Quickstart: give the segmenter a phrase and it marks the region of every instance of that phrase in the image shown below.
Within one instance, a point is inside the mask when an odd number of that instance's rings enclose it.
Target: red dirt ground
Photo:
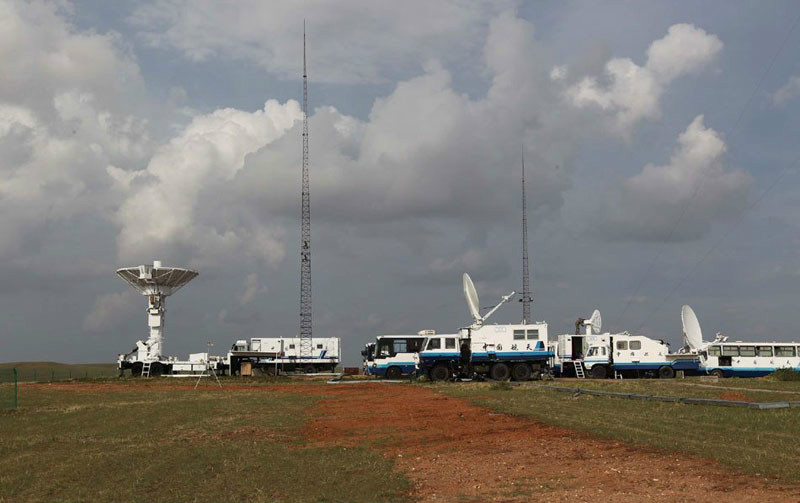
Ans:
[[[733,391],[729,391],[731,392],[726,392],[722,394],[717,398],[731,401],[737,401],[750,402],[754,401],[749,397],[741,393]]]
[[[547,426],[527,419],[493,412],[475,406],[464,400],[445,396],[427,388],[398,385],[359,384],[355,385],[292,387],[292,392],[321,393],[334,399],[320,401],[304,433],[318,444],[350,446],[367,443],[395,459],[397,468],[414,482],[414,501],[548,501],[685,502],[739,503],[749,501],[800,501],[800,487],[780,483],[774,479],[738,474],[713,461],[625,445],[619,442],[592,439],[581,433]]]
[[[697,502],[736,503],[758,501],[800,502],[800,486],[783,483],[776,479],[738,473],[711,460],[628,445],[620,442],[594,439],[583,433],[547,426],[529,419],[494,412],[473,405],[466,400],[444,396],[431,389],[417,386],[365,383],[346,385],[309,384],[305,385],[227,386],[225,390],[256,389],[309,394],[326,397],[317,404],[302,434],[315,445],[353,446],[366,444],[395,460],[397,468],[414,483],[412,500],[424,502],[544,501],[597,502]],[[119,385],[102,383],[56,383],[31,385],[67,390],[116,391]],[[192,388],[177,384],[147,386],[156,389]]]

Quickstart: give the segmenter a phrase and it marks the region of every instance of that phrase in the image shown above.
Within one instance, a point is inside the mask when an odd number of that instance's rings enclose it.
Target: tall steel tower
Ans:
[[[522,245],[523,249],[522,260],[522,272],[523,280],[522,295],[520,299],[522,303],[523,309],[522,321],[524,325],[531,320],[531,316],[530,305],[533,300],[530,290],[529,279],[528,250],[527,225],[526,204],[525,179],[524,160],[524,148],[523,146],[522,157]]]
[[[308,159],[309,155],[308,138],[308,103],[306,57],[305,20],[303,30],[303,91],[302,174],[301,219],[301,254],[300,301],[300,356],[311,356],[313,351],[312,336],[312,294],[311,271],[311,228],[309,172]]]

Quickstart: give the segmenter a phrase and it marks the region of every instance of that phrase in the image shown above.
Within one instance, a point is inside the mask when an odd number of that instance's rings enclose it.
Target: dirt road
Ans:
[[[396,467],[415,483],[414,500],[426,502],[455,501],[536,501],[693,502],[738,503],[748,501],[800,501],[800,487],[787,485],[772,479],[737,473],[710,460],[630,446],[617,442],[592,439],[581,433],[546,426],[527,419],[492,412],[473,405],[464,400],[444,396],[429,388],[403,385],[360,384],[356,385],[290,387],[287,391],[320,394],[333,398],[320,401],[304,433],[313,443],[346,446],[366,443],[396,459]]]

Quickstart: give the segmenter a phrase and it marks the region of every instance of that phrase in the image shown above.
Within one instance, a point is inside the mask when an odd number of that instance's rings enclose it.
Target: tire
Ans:
[[[150,373],[150,377],[156,377],[161,376],[164,372],[164,368],[162,364],[157,362],[151,364]]]
[[[594,379],[604,379],[607,377],[608,371],[607,367],[603,365],[594,365],[591,370],[591,377]]]
[[[390,366],[386,371],[385,377],[389,379],[397,379],[401,377],[402,376],[402,372],[400,368],[396,366]]]
[[[710,374],[718,378],[723,378],[725,377],[724,372],[722,369],[713,369]]]
[[[658,371],[658,377],[662,379],[671,379],[675,377],[675,371],[673,367],[669,366],[661,366]]]
[[[143,363],[139,362],[135,363],[131,366],[131,376],[140,376],[142,375]]]
[[[499,381],[507,381],[510,377],[510,370],[507,364],[503,363],[495,363],[491,368],[489,373],[492,380]]]
[[[518,381],[526,381],[531,378],[532,372],[530,365],[523,363],[517,363],[513,365],[511,372],[513,380]]]
[[[444,364],[437,364],[431,369],[430,373],[430,377],[431,381],[436,382],[440,382],[448,380],[451,377],[449,368]]]
[[[306,365],[303,369],[305,374],[313,374],[317,372],[317,370],[315,366],[313,365]]]

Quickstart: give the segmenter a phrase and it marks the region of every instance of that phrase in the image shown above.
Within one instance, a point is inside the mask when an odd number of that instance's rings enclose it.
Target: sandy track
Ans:
[[[396,459],[397,468],[414,482],[414,500],[427,502],[454,501],[550,501],[563,498],[567,501],[664,502],[731,502],[779,500],[800,502],[800,487],[780,483],[774,479],[738,474],[714,461],[631,446],[618,442],[592,439],[581,433],[547,426],[522,418],[488,411],[461,399],[447,397],[427,388],[403,385],[393,386],[364,384],[353,386],[314,386],[292,387],[292,392],[306,392],[334,397],[320,402],[304,433],[315,443],[347,446],[367,443]]]

